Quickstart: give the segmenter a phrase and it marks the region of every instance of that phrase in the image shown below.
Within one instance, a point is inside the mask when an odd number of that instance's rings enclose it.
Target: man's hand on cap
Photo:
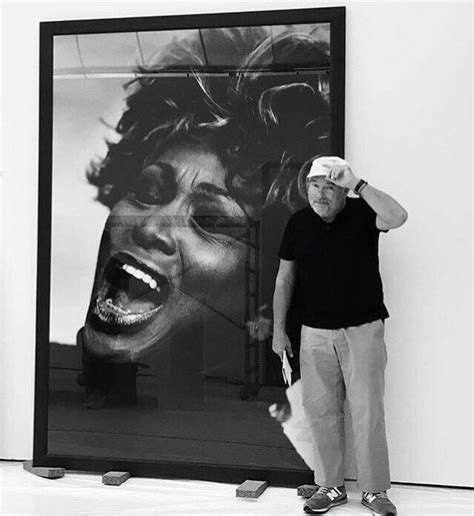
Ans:
[[[330,168],[326,176],[327,180],[341,187],[346,188],[353,190],[357,184],[359,180],[354,174],[352,170],[348,164],[343,165],[335,165]]]

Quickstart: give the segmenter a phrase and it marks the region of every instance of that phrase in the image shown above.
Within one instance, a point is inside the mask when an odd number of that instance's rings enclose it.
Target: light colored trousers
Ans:
[[[390,478],[384,416],[384,375],[387,359],[384,337],[384,322],[379,320],[364,325],[334,330],[320,329],[302,326],[300,358],[303,404],[311,429],[315,459],[315,484],[331,487],[344,485],[344,458],[345,446],[344,423],[344,401],[346,396],[352,420],[357,485],[362,491],[371,492],[383,491],[390,488]]]

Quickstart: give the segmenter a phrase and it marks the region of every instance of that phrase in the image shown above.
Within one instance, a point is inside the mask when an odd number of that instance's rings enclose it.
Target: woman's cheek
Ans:
[[[183,255],[186,273],[184,278],[187,283],[186,278],[198,287],[203,287],[209,290],[214,286],[213,290],[227,288],[224,282],[228,282],[238,278],[243,273],[246,253],[244,245],[239,243],[238,245],[228,245],[218,242],[206,243],[204,245],[195,241],[188,240],[185,245]]]
[[[189,245],[184,249],[189,261],[184,260],[186,272],[183,279],[182,288],[184,292],[191,295],[196,302],[215,309],[220,313],[225,313],[232,317],[236,316],[236,308],[240,317],[240,308],[244,303],[243,298],[245,290],[245,267],[246,247],[241,243],[237,246],[225,246],[216,244],[199,247],[193,247]]]
[[[112,242],[117,243],[121,242],[123,236],[133,228],[138,223],[138,219],[135,213],[129,210],[126,210],[115,207],[113,211],[110,214],[105,224],[106,229],[110,234]]]

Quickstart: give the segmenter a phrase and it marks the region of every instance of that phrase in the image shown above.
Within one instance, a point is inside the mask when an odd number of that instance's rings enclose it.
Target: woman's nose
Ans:
[[[132,238],[136,244],[145,249],[150,250],[158,250],[166,255],[171,256],[175,254],[177,250],[177,245],[175,233],[178,225],[177,217],[158,213],[141,216],[134,228],[132,234]]]

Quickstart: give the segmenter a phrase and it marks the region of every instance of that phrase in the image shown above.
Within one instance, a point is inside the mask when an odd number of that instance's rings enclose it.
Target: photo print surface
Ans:
[[[294,473],[299,478],[312,478],[306,459],[284,429],[291,411],[278,357],[271,351],[272,299],[281,235],[290,214],[306,205],[304,180],[313,159],[341,148],[341,137],[334,143],[333,70],[330,18],[322,22],[172,29],[53,34],[51,227],[46,439],[43,449],[47,457],[86,459],[93,465],[115,460],[122,464],[166,464]],[[287,326],[295,351],[293,378],[298,378],[299,314],[297,288]],[[188,476],[216,477],[202,472]]]

